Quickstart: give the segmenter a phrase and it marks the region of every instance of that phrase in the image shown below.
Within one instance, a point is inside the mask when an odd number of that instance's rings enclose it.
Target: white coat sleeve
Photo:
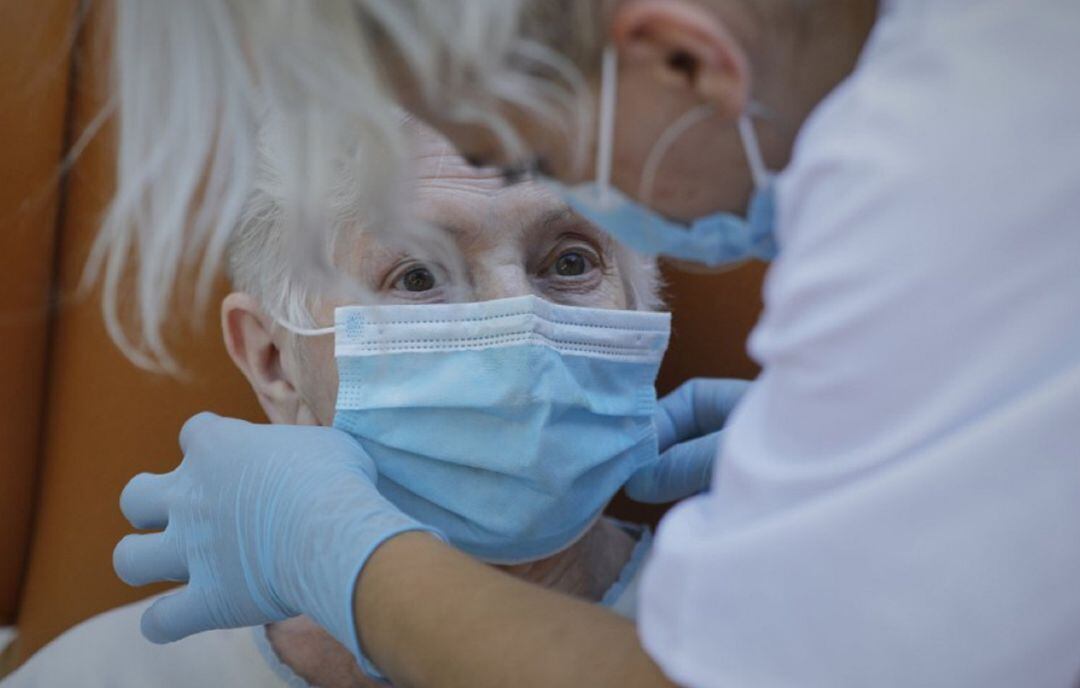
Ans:
[[[771,268],[765,287],[765,312],[751,339],[751,350],[765,371],[733,416],[711,493],[680,504],[662,522],[642,585],[638,628],[645,647],[668,675],[685,686],[802,686],[1075,686],[1080,684],[1080,95],[1074,75],[1080,60],[1080,3],[1052,0],[908,1],[881,17],[854,75],[825,101],[806,124],[779,187],[780,258]]]

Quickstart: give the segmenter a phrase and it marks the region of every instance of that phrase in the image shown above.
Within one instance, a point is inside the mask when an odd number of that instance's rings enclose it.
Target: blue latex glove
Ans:
[[[654,419],[657,431],[660,456],[658,461],[639,470],[625,485],[626,495],[636,501],[650,503],[665,503],[679,500],[701,492],[709,487],[718,450],[727,418],[751,383],[743,380],[697,378],[687,382],[659,401],[659,407]]]
[[[178,468],[165,475],[140,474],[127,485],[121,496],[121,510],[135,528],[161,529],[165,532],[125,536],[114,550],[114,568],[121,579],[134,586],[163,580],[188,582],[184,588],[155,602],[142,616],[142,633],[154,643],[170,642],[209,629],[257,625],[307,613],[359,658],[364,669],[374,674],[374,668],[362,657],[356,637],[353,609],[354,583],[371,553],[388,538],[409,530],[431,530],[401,513],[377,492],[375,464],[349,435],[332,428],[253,424],[205,413],[191,418],[181,431],[180,444],[185,457]]]

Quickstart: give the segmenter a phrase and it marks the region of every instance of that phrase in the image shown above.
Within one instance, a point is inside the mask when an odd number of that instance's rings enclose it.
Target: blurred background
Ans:
[[[6,0],[0,4],[0,272],[0,677],[68,627],[104,610],[154,594],[163,587],[129,588],[113,575],[111,549],[128,528],[117,506],[121,487],[138,471],[169,471],[181,459],[175,438],[184,420],[201,409],[261,422],[262,415],[248,385],[228,360],[222,343],[215,300],[208,312],[193,315],[178,302],[176,324],[168,335],[186,374],[180,379],[137,369],[119,351],[104,331],[97,291],[77,293],[81,271],[111,192],[114,144],[108,120],[101,120],[108,93],[109,8],[107,2],[83,0]],[[744,341],[758,315],[763,265],[752,264],[719,275],[693,274],[666,268],[667,298],[675,314],[673,340],[658,384],[662,393],[695,376],[752,378],[758,370],[746,355]],[[656,521],[664,510],[632,504],[619,497],[610,510],[623,519]],[[87,146],[71,161],[69,153],[84,141]]]

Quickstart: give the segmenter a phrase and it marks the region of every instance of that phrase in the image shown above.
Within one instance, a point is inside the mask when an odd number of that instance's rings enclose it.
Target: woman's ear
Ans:
[[[226,296],[221,306],[221,322],[226,349],[235,364],[248,380],[269,420],[273,423],[292,424],[311,424],[310,411],[298,391],[297,381],[292,379],[288,367],[283,365],[281,349],[274,337],[274,323],[262,310],[254,298],[244,293],[234,292]]]
[[[632,0],[617,6],[612,23],[612,40],[620,55],[620,63],[648,74],[668,89],[685,89],[688,96],[700,102],[712,104],[719,115],[734,119],[745,111],[750,91],[750,73],[747,55],[721,17],[698,4],[681,0]]]

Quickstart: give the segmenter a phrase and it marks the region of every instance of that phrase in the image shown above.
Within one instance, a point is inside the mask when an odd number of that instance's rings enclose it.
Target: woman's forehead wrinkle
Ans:
[[[435,167],[434,177],[438,178],[442,176],[444,168],[444,164],[447,159],[447,154],[444,152],[438,156],[437,161]]]
[[[535,179],[524,179],[509,185],[501,170],[494,168],[478,168],[471,165],[447,142],[433,133],[419,135],[415,140],[414,158],[415,189],[414,210],[420,218],[440,228],[463,249],[498,244],[518,245],[533,238],[540,240],[561,226],[576,224],[573,212],[562,200]],[[582,230],[599,236],[605,253],[609,247],[602,233],[589,231],[592,227],[582,222]]]
[[[482,182],[492,185],[496,182],[500,188],[502,184],[501,173],[495,168],[476,168],[469,164],[447,142],[426,135],[417,141],[414,155],[415,173],[418,181],[445,179]]]
[[[458,190],[477,194],[492,195],[502,189],[504,185],[501,177],[495,172],[473,168],[456,156],[439,154],[416,160],[416,185],[418,190],[422,192],[426,189]]]

